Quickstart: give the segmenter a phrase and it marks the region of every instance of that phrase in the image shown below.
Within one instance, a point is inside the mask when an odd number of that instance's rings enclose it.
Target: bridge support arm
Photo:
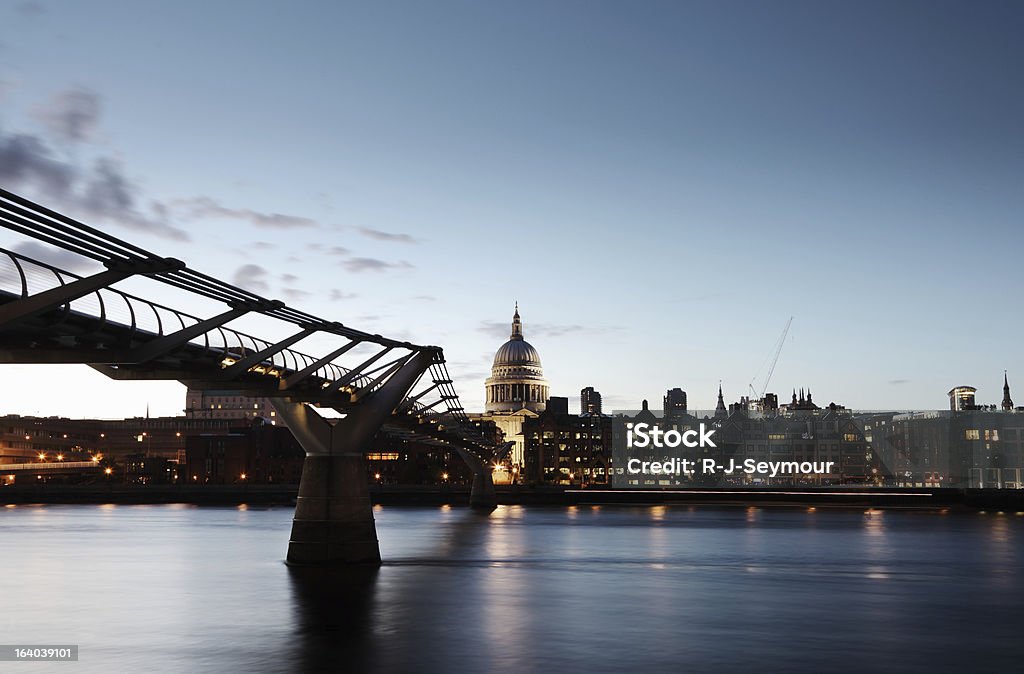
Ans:
[[[345,418],[327,420],[308,404],[273,398],[272,404],[306,452],[287,557],[288,564],[315,565],[380,564],[381,559],[369,493],[365,453],[373,438],[421,375],[430,366],[433,353],[420,352],[413,355],[400,370],[371,395],[345,411]]]

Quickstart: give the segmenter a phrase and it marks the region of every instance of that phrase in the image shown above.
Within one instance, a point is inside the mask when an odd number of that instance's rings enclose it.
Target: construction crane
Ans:
[[[769,384],[789,331],[794,318],[792,315],[787,322],[778,341],[762,388],[759,395],[754,388],[754,382],[757,377],[756,373],[749,385],[754,401],[763,398]]]

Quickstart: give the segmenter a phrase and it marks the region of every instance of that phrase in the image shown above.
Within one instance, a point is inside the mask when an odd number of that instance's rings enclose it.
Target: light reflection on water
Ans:
[[[292,515],[290,509],[165,506],[21,506],[0,511],[2,643],[78,643],[82,654],[73,671],[324,671],[440,671],[479,672],[602,671],[1018,671],[1024,592],[1024,518],[912,512],[648,507],[500,508],[488,517],[461,508],[374,508],[385,566],[378,570],[298,570],[282,564]]]

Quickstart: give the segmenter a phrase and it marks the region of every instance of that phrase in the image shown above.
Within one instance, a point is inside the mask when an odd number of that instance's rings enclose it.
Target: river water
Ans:
[[[462,672],[688,671],[693,672],[820,671],[1021,671],[1024,654],[1024,517],[1013,513],[945,514],[935,512],[679,507],[501,507],[488,517],[460,508],[376,507],[375,513],[384,565],[377,572],[297,572],[283,564],[292,513],[288,508],[157,506],[45,506],[0,508],[0,644],[79,644],[78,663],[0,663],[0,671],[133,672],[445,671]]]

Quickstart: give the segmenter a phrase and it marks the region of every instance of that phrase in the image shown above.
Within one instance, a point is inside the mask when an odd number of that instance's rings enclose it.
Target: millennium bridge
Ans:
[[[32,241],[34,256],[61,261],[61,267],[0,247],[0,364],[85,364],[116,380],[176,380],[193,389],[238,390],[240,395],[268,398],[306,452],[287,555],[291,564],[379,564],[381,560],[367,484],[365,454],[378,434],[456,452],[473,471],[471,506],[493,510],[496,498],[489,466],[507,453],[512,443],[494,445],[467,417],[450,378],[442,349],[388,338],[315,316],[192,269],[180,260],[160,256],[0,188],[0,225]]]

